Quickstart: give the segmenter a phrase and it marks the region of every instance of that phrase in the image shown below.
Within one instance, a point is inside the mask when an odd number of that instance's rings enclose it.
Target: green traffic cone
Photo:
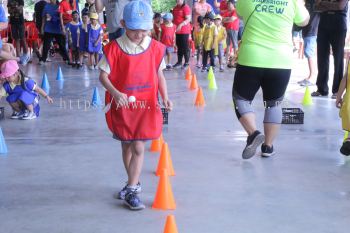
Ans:
[[[304,106],[309,106],[313,104],[311,94],[308,86],[306,86],[306,88],[302,103]]]
[[[217,85],[216,84],[215,76],[213,76],[213,77],[209,79],[209,83],[208,87],[210,90],[214,90],[218,89]]]
[[[210,80],[214,78],[215,80],[215,77],[212,66],[210,66],[208,73],[207,79]]]

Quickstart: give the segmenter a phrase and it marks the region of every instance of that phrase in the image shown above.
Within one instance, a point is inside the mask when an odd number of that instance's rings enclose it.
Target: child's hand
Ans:
[[[47,101],[49,104],[53,104],[53,100],[50,96],[46,96]]]
[[[100,41],[96,41],[94,44],[94,47],[97,47],[98,46],[98,42]]]
[[[113,96],[118,107],[121,107],[128,106],[128,96],[126,94],[119,92],[113,95]]]
[[[341,108],[341,107],[343,103],[343,100],[340,95],[340,97],[337,96],[336,101],[336,106],[337,108]]]
[[[167,111],[168,112],[172,111],[173,105],[173,103],[168,99],[167,99],[163,101],[163,104],[165,108]]]

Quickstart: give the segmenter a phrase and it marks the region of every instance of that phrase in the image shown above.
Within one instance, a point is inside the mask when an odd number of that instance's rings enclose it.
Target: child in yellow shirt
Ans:
[[[210,64],[213,68],[214,70],[215,66],[215,57],[214,53],[215,47],[215,43],[217,36],[217,31],[216,27],[213,22],[214,22],[215,17],[213,13],[209,12],[204,16],[205,23],[203,35],[203,43],[202,41],[203,47],[203,63],[202,72],[210,70],[209,69],[208,65],[207,67],[208,59],[208,55],[210,58]]]
[[[196,51],[197,65],[195,65],[199,68],[202,67],[201,62],[200,64],[200,59],[202,47],[203,34],[204,30],[204,20],[203,16],[198,16],[197,21],[199,25],[199,27],[195,28],[194,31],[194,38]]]
[[[214,23],[216,27],[217,33],[216,45],[215,50],[215,56],[218,56],[219,60],[220,69],[220,73],[224,71],[223,64],[224,51],[226,48],[226,39],[227,35],[226,30],[222,25],[222,18],[220,15],[216,15],[215,18]]]

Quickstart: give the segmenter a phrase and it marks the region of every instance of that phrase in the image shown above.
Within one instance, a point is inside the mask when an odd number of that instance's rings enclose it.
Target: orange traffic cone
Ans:
[[[197,78],[196,80],[196,76],[194,73],[192,76],[192,79],[190,83],[189,89],[192,90],[196,90],[198,87]]]
[[[163,143],[162,146],[161,152],[157,168],[156,173],[157,176],[160,176],[163,169],[167,169],[169,177],[170,176],[175,176],[175,172],[173,166],[171,157],[167,143]]]
[[[202,89],[200,86],[199,89],[198,89],[196,98],[195,102],[195,106],[196,106],[200,107],[205,106],[205,102],[203,94]]]
[[[191,80],[192,72],[190,67],[189,65],[185,75],[185,80]]]
[[[163,169],[160,178],[158,185],[157,190],[154,201],[152,207],[153,209],[172,210],[176,209],[176,206],[171,186],[168,175],[166,174],[168,173],[166,169]]]
[[[162,145],[164,141],[162,134],[161,134],[160,138],[153,140],[152,141],[150,149],[150,152],[160,152],[162,147]]]
[[[168,215],[166,221],[165,227],[164,229],[164,233],[178,233],[178,232],[175,219],[174,215]]]

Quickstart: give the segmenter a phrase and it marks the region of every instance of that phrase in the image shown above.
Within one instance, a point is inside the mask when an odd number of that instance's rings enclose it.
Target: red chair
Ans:
[[[30,52],[31,54],[33,49],[34,51],[34,46],[36,43],[38,47],[40,47],[41,41],[41,40],[39,37],[39,33],[34,22],[26,22],[25,25],[25,35],[26,41]]]

